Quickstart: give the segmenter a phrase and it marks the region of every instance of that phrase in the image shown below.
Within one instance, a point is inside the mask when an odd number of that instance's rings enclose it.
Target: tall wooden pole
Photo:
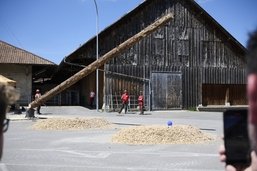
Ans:
[[[150,34],[173,18],[173,14],[169,13],[156,21],[152,24],[147,27],[140,32],[135,35],[119,45],[89,65],[58,85],[43,95],[38,99],[34,101],[29,104],[29,109],[34,108],[38,106],[54,96],[59,93],[71,86],[103,65],[108,61],[116,56],[125,50],[131,47],[142,39]]]

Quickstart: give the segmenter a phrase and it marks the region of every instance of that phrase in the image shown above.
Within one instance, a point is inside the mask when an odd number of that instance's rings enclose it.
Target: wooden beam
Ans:
[[[169,13],[156,21],[135,35],[108,52],[97,60],[92,63],[69,78],[49,91],[47,92],[38,99],[30,103],[28,108],[30,109],[38,106],[54,96],[59,93],[63,91],[71,86],[103,65],[108,61],[115,57],[122,52],[127,49],[131,47],[142,39],[150,34],[173,18],[173,14]]]

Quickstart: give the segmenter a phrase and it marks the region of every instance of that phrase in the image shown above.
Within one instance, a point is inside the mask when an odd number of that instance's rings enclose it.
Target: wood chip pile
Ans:
[[[169,127],[161,126],[142,126],[125,128],[120,130],[117,134],[112,137],[112,142],[116,143],[133,144],[195,144],[202,143],[208,141],[214,140],[214,137],[205,133],[204,133],[199,129],[190,125],[174,125],[174,126],[167,128]]]
[[[101,128],[106,127],[111,124],[106,120],[102,118],[49,118],[51,119],[46,119],[37,121],[32,127],[32,129],[41,130],[78,130],[94,128]]]

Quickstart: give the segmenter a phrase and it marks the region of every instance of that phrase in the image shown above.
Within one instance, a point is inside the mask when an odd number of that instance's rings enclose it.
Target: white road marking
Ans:
[[[113,152],[107,151],[88,151],[82,150],[84,151],[79,151],[63,149],[21,149],[19,150],[30,151],[39,151],[44,152],[42,151],[51,152],[53,151],[67,153],[76,155],[81,156],[92,158],[105,158],[111,155],[112,154],[136,154],[153,155],[158,155],[162,157],[216,157],[220,156],[216,153],[202,153],[184,152],[153,152],[135,151],[112,151]],[[94,153],[96,154],[91,154]]]

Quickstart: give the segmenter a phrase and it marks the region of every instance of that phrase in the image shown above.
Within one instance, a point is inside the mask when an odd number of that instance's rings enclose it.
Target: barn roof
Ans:
[[[246,52],[246,48],[239,42],[224,28],[210,15],[194,0],[185,0],[186,2],[191,4],[194,9],[195,10],[201,15],[206,18],[207,18],[208,21],[224,34],[224,35],[227,39],[229,41],[239,50],[244,53]],[[99,37],[101,37],[101,35],[105,34],[110,31],[118,25],[125,21],[127,19],[134,15],[154,0],[146,0],[144,1],[131,11],[124,15],[122,17],[99,33]],[[76,54],[83,49],[85,49],[87,45],[92,43],[95,42],[96,36],[94,36],[77,49],[67,56],[67,58],[73,58],[75,54]],[[63,62],[62,60],[62,62],[61,65]]]
[[[41,65],[56,65],[56,64],[52,62],[34,54],[27,51],[14,46],[0,40],[0,63],[11,64],[22,64]]]

